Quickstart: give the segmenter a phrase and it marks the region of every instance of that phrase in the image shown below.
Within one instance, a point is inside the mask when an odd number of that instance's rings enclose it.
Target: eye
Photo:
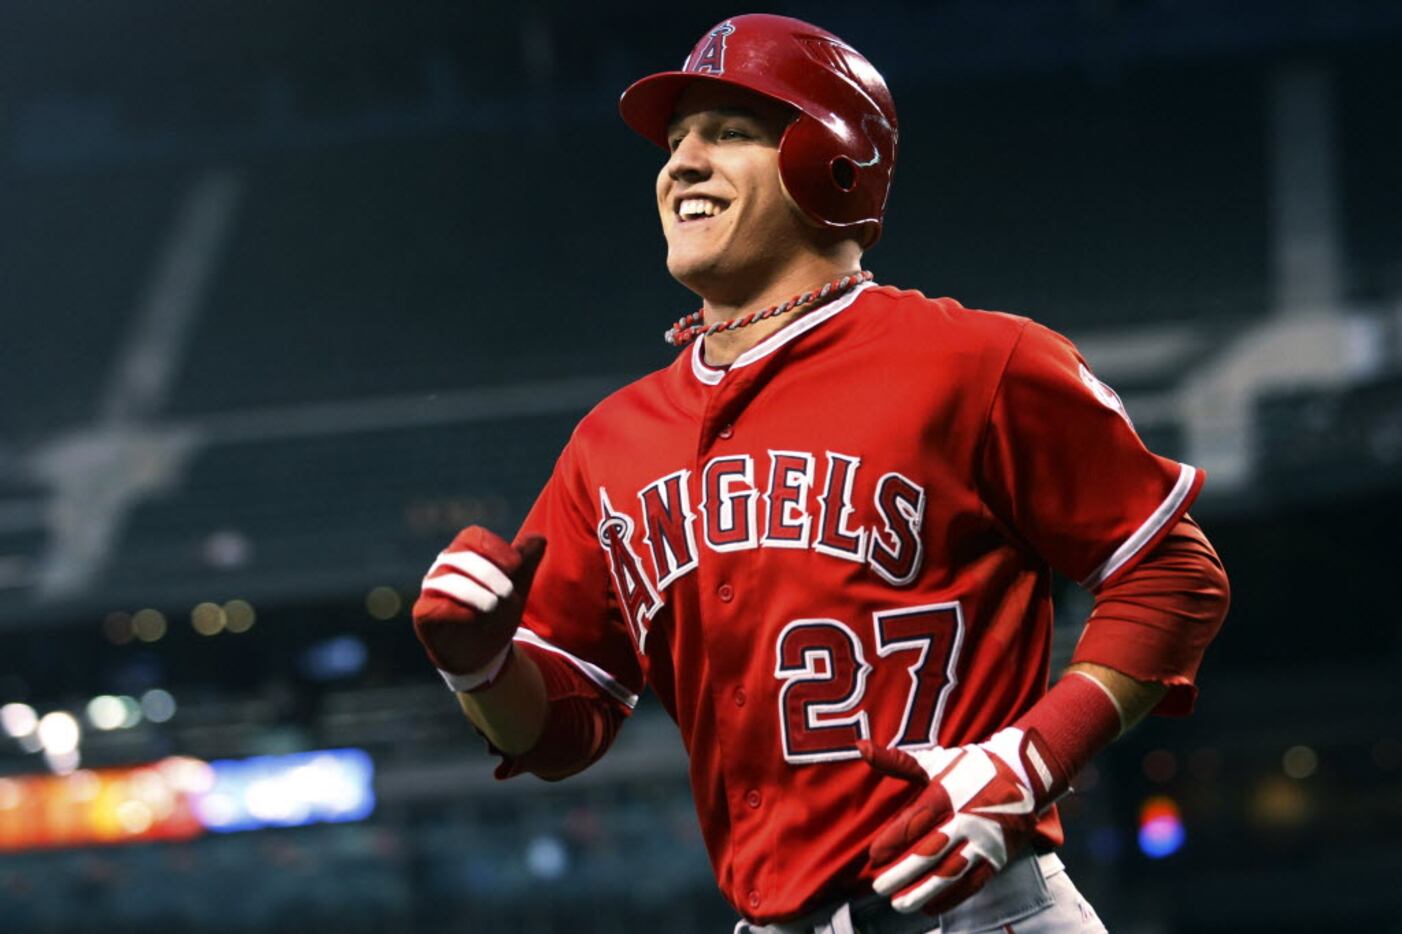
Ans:
[[[683,134],[672,134],[667,140],[669,152],[670,151],[674,153],[679,146],[683,138]]]
[[[754,138],[744,130],[736,127],[725,127],[719,135],[720,139],[749,139]]]

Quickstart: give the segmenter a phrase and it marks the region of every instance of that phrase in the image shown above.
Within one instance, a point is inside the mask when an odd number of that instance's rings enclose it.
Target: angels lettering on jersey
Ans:
[[[919,575],[922,559],[921,531],[926,509],[926,490],[899,472],[885,472],[876,480],[870,503],[853,502],[863,461],[857,456],[828,451],[821,455],[799,451],[772,450],[758,458],[749,454],[718,455],[705,462],[697,478],[690,469],[677,470],[652,481],[636,493],[636,510],[632,514],[600,486],[598,540],[608,558],[617,594],[640,651],[644,648],[649,623],[664,604],[663,591],[697,567],[703,550],[733,552],[763,548],[808,549],[833,559],[864,565],[895,587],[908,586]],[[858,514],[875,519],[869,523],[859,522]]]

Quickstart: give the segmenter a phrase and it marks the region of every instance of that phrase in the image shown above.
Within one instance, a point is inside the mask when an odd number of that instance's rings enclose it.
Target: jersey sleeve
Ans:
[[[548,702],[546,719],[536,744],[525,752],[513,755],[497,748],[487,739],[488,750],[503,757],[495,772],[496,779],[505,779],[528,772],[548,781],[558,781],[585,769],[601,758],[611,745],[627,713],[627,708],[601,693],[595,684],[562,655],[525,643],[519,649],[532,659],[540,673]]]
[[[629,712],[635,707],[644,679],[623,622],[612,600],[606,559],[597,537],[575,441],[571,441],[558,460],[553,473],[522,525],[520,533],[544,535],[547,545],[523,611],[523,622],[515,638],[539,651],[553,653],[569,662],[598,689]]]
[[[1127,571],[1162,539],[1189,508],[1206,478],[1202,470],[1152,454],[1139,438],[1117,394],[1095,377],[1070,340],[1034,322],[1027,322],[1010,353],[991,403],[982,450],[981,491],[991,512],[1017,537],[1058,571],[1093,591]]]
[[[1161,542],[1133,568],[1119,575],[1096,593],[1095,604],[1071,659],[1073,663],[1084,662],[1106,666],[1140,681],[1164,684],[1168,689],[1152,713],[1167,716],[1182,716],[1191,712],[1197,695],[1196,676],[1207,647],[1223,624],[1230,602],[1230,586],[1223,564],[1203,532],[1190,516],[1184,516]]]

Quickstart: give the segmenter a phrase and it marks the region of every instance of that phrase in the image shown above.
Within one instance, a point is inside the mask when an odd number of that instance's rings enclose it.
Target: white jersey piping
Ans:
[[[1178,479],[1164,500],[1136,531],[1111,554],[1109,558],[1080,584],[1087,589],[1094,589],[1120,569],[1149,541],[1160,532],[1165,524],[1176,514],[1193,487],[1197,473],[1196,468],[1182,463]]]
[[[569,661],[593,682],[613,697],[631,709],[636,707],[638,695],[632,692],[616,678],[600,667],[569,652],[547,641],[534,632],[523,627],[517,630],[514,639],[559,655]]]
[[[873,281],[860,284],[847,294],[789,324],[738,356],[728,369],[733,370],[762,359],[793,339],[805,333],[850,306],[863,291],[874,286]],[[718,385],[728,370],[709,366],[704,361],[704,337],[694,341],[692,356],[692,370],[697,379],[706,385]]]

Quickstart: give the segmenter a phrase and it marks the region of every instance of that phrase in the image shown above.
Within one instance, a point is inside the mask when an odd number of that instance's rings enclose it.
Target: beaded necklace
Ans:
[[[781,304],[726,321],[720,321],[708,326],[703,324],[703,310],[699,310],[678,320],[664,335],[664,339],[673,346],[684,346],[698,338],[724,331],[730,331],[807,306],[826,303],[849,291],[859,284],[870,281],[873,277],[871,272],[863,270],[858,273],[845,275],[826,284],[817,290],[805,292]]]

